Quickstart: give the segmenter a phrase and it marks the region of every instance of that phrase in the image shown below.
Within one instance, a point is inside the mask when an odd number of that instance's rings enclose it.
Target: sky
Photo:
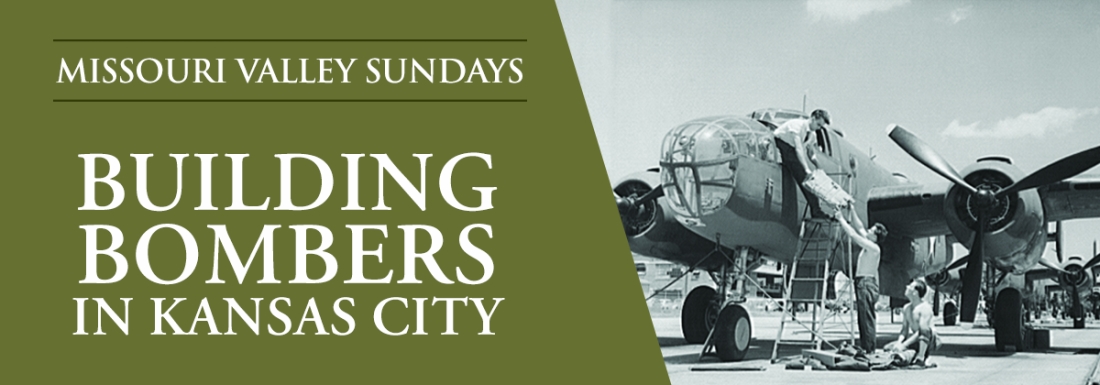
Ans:
[[[831,113],[833,127],[843,131],[848,141],[876,156],[876,163],[921,183],[946,186],[946,181],[909,157],[886,136],[885,127],[896,123],[921,137],[960,171],[984,155],[1007,155],[1027,174],[1072,153],[1100,145],[1100,1],[980,1],[836,0],[771,1],[641,1],[557,0],[557,4],[611,184],[633,172],[657,166],[660,142],[667,130],[694,118],[716,115],[741,115],[766,107],[801,109],[805,95],[807,111],[822,107]],[[1067,255],[1092,256],[1093,239],[1100,239],[1100,218],[1065,222]],[[1100,166],[1085,173],[1100,175]]]

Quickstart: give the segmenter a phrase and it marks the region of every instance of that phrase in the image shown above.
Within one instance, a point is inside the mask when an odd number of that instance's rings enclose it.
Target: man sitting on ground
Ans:
[[[931,306],[922,299],[927,291],[927,286],[922,280],[915,280],[906,287],[905,295],[910,300],[903,310],[903,323],[898,340],[887,345],[885,350],[898,354],[905,365],[926,366],[930,353],[938,344],[937,337],[932,327],[933,312]],[[915,346],[916,350],[910,349]]]

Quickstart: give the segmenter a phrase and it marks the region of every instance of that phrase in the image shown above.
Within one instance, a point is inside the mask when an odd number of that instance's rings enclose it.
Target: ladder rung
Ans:
[[[819,278],[811,278],[799,277],[795,277],[790,279],[793,281],[808,282],[825,282],[826,280],[827,279]]]

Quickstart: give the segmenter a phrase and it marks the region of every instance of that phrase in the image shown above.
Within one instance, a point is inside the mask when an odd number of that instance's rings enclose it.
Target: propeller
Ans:
[[[1100,255],[1096,255],[1079,269],[1075,271],[1070,271],[1058,265],[1041,258],[1038,263],[1049,269],[1056,271],[1062,275],[1058,276],[1060,280],[1065,280],[1061,283],[1067,284],[1076,288],[1080,281],[1087,279],[1094,279],[1090,270],[1096,264],[1100,263]]]
[[[633,212],[639,207],[652,200],[664,195],[664,188],[655,188],[640,197],[636,197],[633,195],[627,197],[617,198],[616,202],[619,212],[624,215]]]
[[[961,322],[973,323],[976,315],[980,295],[981,285],[981,280],[984,258],[984,245],[985,219],[983,214],[979,213],[978,217],[978,231],[974,233],[974,239],[971,246],[967,264],[962,280],[960,318]]]
[[[957,185],[965,188],[974,194],[978,190],[966,182],[951,165],[936,152],[932,147],[928,145],[916,136],[898,125],[892,124],[887,129],[887,135],[905,151],[918,161],[933,171],[939,174]]]
[[[1091,259],[1087,262],[1083,266],[1082,270],[1084,271],[1095,266],[1100,263],[1100,254],[1097,254]]]
[[[968,256],[964,256],[952,262],[949,266],[942,270],[946,271],[949,271],[962,266],[969,260],[969,254]]]
[[[966,259],[966,269],[962,284],[962,305],[960,309],[960,321],[965,322],[973,322],[976,312],[981,289],[982,266],[984,261],[984,240],[989,215],[998,199],[1013,193],[1054,183],[1076,175],[1100,163],[1100,146],[1071,155],[1048,165],[1024,177],[1005,188],[994,191],[989,187],[976,188],[965,181],[953,167],[931,147],[907,130],[895,124],[889,126],[886,131],[888,136],[915,159],[933,171],[949,180],[958,186],[967,190],[972,194],[970,199],[976,210],[977,228],[970,249],[970,255],[952,263],[952,267],[958,267]],[[1100,263],[1100,254],[1091,260],[1085,266],[1091,266]]]
[[[965,260],[966,268],[962,280],[960,316],[960,322],[973,322],[976,314],[980,295],[984,255],[984,238],[986,226],[987,212],[993,205],[995,201],[994,192],[987,189],[978,189],[966,182],[950,164],[931,147],[910,132],[895,124],[887,127],[887,135],[905,151],[918,161],[933,171],[961,187],[971,192],[977,211],[977,229],[970,247],[970,254],[951,264],[956,268]]]
[[[1064,274],[1073,274],[1068,271],[1057,265],[1042,258],[1040,258],[1037,262],[1047,268],[1058,272]]]
[[[1042,168],[1019,180],[996,194],[998,198],[1012,193],[1053,183],[1075,176],[1091,168],[1100,163],[1100,146],[1098,146],[1061,159]]]

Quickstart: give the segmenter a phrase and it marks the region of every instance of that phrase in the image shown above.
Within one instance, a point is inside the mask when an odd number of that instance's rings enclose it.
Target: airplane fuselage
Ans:
[[[718,267],[720,260],[706,261],[717,244],[726,249],[749,248],[779,262],[790,264],[798,250],[803,221],[808,215],[804,193],[782,162],[772,131],[787,120],[807,117],[796,111],[768,109],[745,116],[717,116],[693,120],[671,129],[662,141],[660,169],[634,175],[621,182],[615,191],[621,196],[644,193],[651,188],[661,188],[665,194],[646,211],[647,222],[628,232],[632,251],[705,269]],[[872,219],[897,230],[880,243],[882,255],[879,270],[882,293],[902,298],[905,285],[913,278],[940,272],[950,262],[944,235],[948,233],[969,248],[976,228],[971,197],[956,186],[934,193],[876,164],[872,159],[845,140],[841,132],[827,127],[807,134],[805,147],[813,168],[823,171],[854,198],[854,210],[866,226]],[[986,260],[998,270],[1021,274],[1037,263],[1046,240],[1044,211],[1040,194],[1030,189],[1001,199],[987,229]],[[985,157],[961,172],[974,183],[1004,187],[1023,176],[1005,157]],[[891,207],[876,206],[874,218],[869,218],[868,203],[874,195],[887,195],[907,206],[917,200],[921,209],[894,213]]]
[[[728,167],[730,184],[728,198],[720,208],[701,214],[684,201],[691,199],[690,194],[676,193],[677,188],[682,192],[694,185],[702,185],[700,191],[706,194],[707,181],[673,180],[663,176],[662,185],[679,222],[700,236],[713,240],[718,234],[723,245],[733,247],[750,247],[783,262],[791,261],[797,249],[802,221],[807,213],[806,200],[798,184],[782,164],[769,129],[766,125],[746,117],[724,117],[721,119],[737,119],[746,126],[758,125],[754,131],[733,132],[733,137],[748,141],[756,141],[756,146],[742,142],[737,144],[737,153],[727,156],[728,162],[719,167]],[[854,206],[861,219],[867,222],[866,203],[871,188],[901,184],[905,182],[876,164],[864,154],[856,150],[836,130],[819,130],[811,134],[807,147],[807,153],[816,168],[824,171],[856,200]],[[663,174],[689,174],[667,166],[661,170]],[[707,159],[695,159],[696,163],[706,164]],[[666,138],[666,142],[678,140],[674,138]],[[702,170],[691,174],[707,174]]]
[[[791,263],[797,251],[802,222],[806,214],[806,200],[798,184],[783,165],[771,131],[786,119],[775,119],[776,112],[771,111],[773,119],[761,121],[754,116],[721,116],[693,120],[669,131],[663,143],[659,185],[666,192],[654,211],[658,222],[664,220],[664,229],[653,229],[652,232],[688,230],[692,235],[678,234],[664,237],[666,241],[645,233],[631,236],[630,245],[634,252],[703,268],[713,267],[721,261],[702,261],[717,243],[728,249],[751,248],[780,263]],[[909,184],[907,180],[884,169],[845,140],[840,132],[832,129],[822,129],[811,133],[806,144],[808,156],[816,169],[823,170],[855,199],[854,209],[867,226],[867,199],[872,188]],[[942,269],[949,262],[942,242],[897,237],[888,239],[880,268],[880,279],[899,284],[884,283],[884,293],[901,296],[909,279]],[[637,176],[654,184],[653,173]]]

